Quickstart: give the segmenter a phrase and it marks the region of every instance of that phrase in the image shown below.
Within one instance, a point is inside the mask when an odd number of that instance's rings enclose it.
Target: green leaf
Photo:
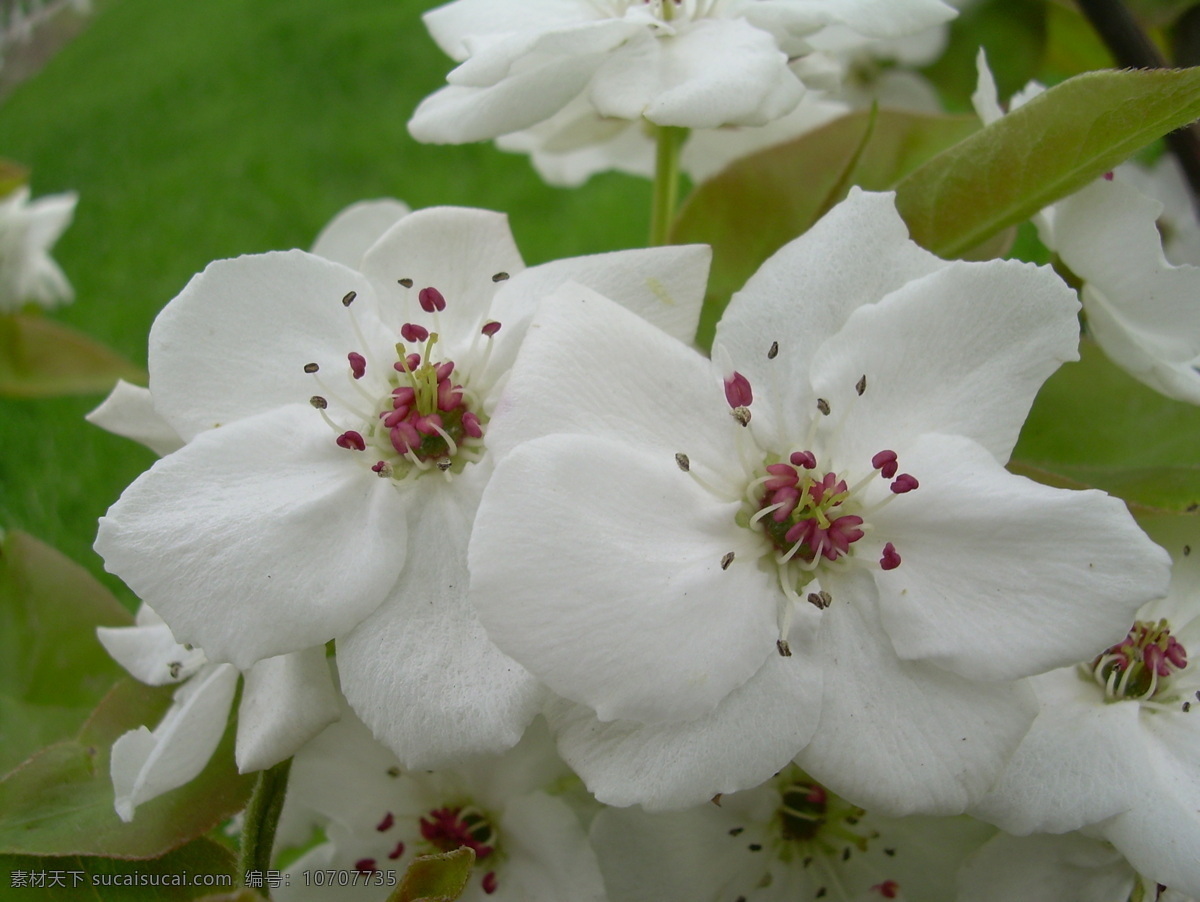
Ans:
[[[105,694],[124,673],[97,641],[95,627],[129,625],[133,619],[109,592],[86,571],[53,548],[24,533],[13,531],[0,538],[0,715],[0,773],[6,773],[43,745],[73,736]]]
[[[117,684],[101,703],[75,739],[61,742],[42,750],[0,781],[0,854],[82,855],[137,859],[157,857],[205,833],[244,807],[254,778],[237,774],[233,759],[235,729],[232,720],[210,762],[196,780],[140,806],[132,823],[122,823],[113,809],[113,791],[109,774],[111,744],[123,733],[138,726],[157,723],[171,702],[171,687],[150,688],[127,679]]]
[[[103,858],[75,856],[43,857],[8,855],[0,856],[0,870],[4,871],[5,888],[13,887],[14,897],[21,888],[39,902],[88,902],[92,900],[120,900],[124,902],[171,902],[212,897],[214,887],[235,886],[234,857],[230,851],[212,840],[199,839],[156,859],[131,862]],[[22,888],[13,883],[19,879],[25,883]],[[39,886],[29,887],[29,881],[36,881]],[[261,897],[252,896],[258,902],[262,902]]]
[[[475,853],[471,848],[464,846],[451,852],[421,856],[415,859],[406,871],[398,887],[389,898],[388,902],[454,902],[465,890],[475,859]]]
[[[897,185],[897,206],[915,241],[947,259],[959,256],[1002,230],[1023,222],[1048,205],[1083,187],[1152,141],[1200,117],[1200,68],[1177,70],[1105,71],[1086,73],[1058,85],[920,166]]]
[[[37,314],[0,315],[0,396],[30,398],[74,394],[107,393],[119,379],[145,385],[148,377],[145,372],[93,339]]]
[[[1064,364],[1043,386],[1021,433],[1010,469],[1045,483],[1070,488],[1096,487],[1123,498],[1138,511],[1187,512],[1200,506],[1200,470],[1196,450],[1200,445],[1200,408],[1169,399],[1140,384],[1109,361],[1090,340],[1081,344],[1081,362]]]
[[[888,188],[924,161],[980,128],[975,117],[948,117],[883,110],[851,114],[794,140],[745,157],[698,187],[689,197],[671,234],[672,243],[707,243],[713,246],[713,264],[697,342],[708,348],[718,319],[729,299],[771,254],[806,230],[856,184],[875,191]]]

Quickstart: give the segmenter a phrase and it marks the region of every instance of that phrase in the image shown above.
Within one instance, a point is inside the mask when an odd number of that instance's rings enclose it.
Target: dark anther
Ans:
[[[862,396],[866,390],[867,380],[865,373],[860,378],[856,384],[856,391],[858,396]]]
[[[319,371],[319,366],[316,362],[312,362],[307,364],[303,367],[304,372],[310,374],[315,373]]]
[[[793,656],[789,644],[786,639],[779,639],[777,642],[777,649],[780,656],[787,657]]]
[[[410,278],[402,278],[397,280],[400,285],[406,288],[411,288],[415,282]]]
[[[773,341],[767,353],[767,359],[772,360],[777,356],[779,350],[779,346],[777,341]]]
[[[509,274],[506,272],[498,272],[492,276],[492,282],[500,282],[509,279]]]
[[[310,398],[310,403],[314,408],[321,409],[325,409],[328,407],[328,403],[326,399],[320,396],[315,396],[315,395]]]
[[[817,408],[822,414],[826,416],[830,415],[831,410],[828,400],[821,398],[817,398]]]
[[[735,556],[735,553],[731,551],[722,556],[721,563],[721,569],[726,571],[733,561]]]
[[[689,472],[690,468],[690,458],[685,454],[681,452],[675,454],[675,461],[680,469],[685,472]]]
[[[349,307],[352,302],[356,299],[357,295],[355,291],[349,291],[343,296],[342,301],[344,307]]]

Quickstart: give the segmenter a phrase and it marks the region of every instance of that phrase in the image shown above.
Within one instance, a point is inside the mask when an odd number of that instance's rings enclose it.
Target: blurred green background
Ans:
[[[34,196],[74,189],[81,195],[74,222],[52,252],[77,290],[75,303],[49,315],[90,335],[144,367],[148,329],[158,310],[213,258],[305,246],[339,209],[359,199],[393,195],[417,208],[447,203],[505,210],[528,262],[645,244],[649,184],[616,174],[600,176],[579,191],[550,188],[539,180],[524,157],[503,154],[489,144],[449,147],[420,145],[408,136],[405,123],[419,101],[442,84],[452,62],[433,44],[419,18],[432,0],[363,0],[337,5],[322,0],[209,0],[191,3],[150,0],[98,0],[84,30],[0,103],[0,155],[31,168]],[[27,530],[88,567],[131,604],[133,599],[91,550],[96,520],[153,458],[151,452],[85,423],[82,416],[102,399],[94,396],[51,400],[0,400],[0,528]]]

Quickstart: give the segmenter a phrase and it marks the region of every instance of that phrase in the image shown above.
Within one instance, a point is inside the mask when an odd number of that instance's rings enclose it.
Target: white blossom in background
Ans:
[[[1163,886],[1138,874],[1112,845],[1100,839],[1079,832],[1056,835],[1035,835],[1019,837],[1000,834],[987,843],[964,864],[958,875],[958,902],[1092,902],[1197,902],[1197,898]]]
[[[491,638],[565,700],[549,710],[562,754],[602,802],[675,809],[756,785],[792,760],[833,791],[879,814],[958,813],[986,792],[1033,719],[1032,697],[1013,680],[1073,663],[1122,638],[1138,605],[1166,591],[1168,557],[1142,534],[1120,501],[1100,493],[1059,491],[1010,474],[1004,467],[1035,393],[1048,375],[1077,352],[1076,299],[1050,270],[1012,261],[946,262],[912,244],[889,196],[854,192],[811,230],[773,256],[732,300],[718,327],[712,361],[592,292],[568,287],[540,310],[492,425],[492,450],[503,455],[482,501],[471,545],[472,598]]]
[[[994,828],[965,817],[946,818],[916,817],[898,819],[878,817],[840,798],[792,765],[760,787],[722,797],[686,811],[650,814],[639,808],[605,808],[596,818],[590,832],[612,902],[809,902],[878,902],[896,900],[915,902],[954,902],[954,878],[960,863],[995,833]]]
[[[405,215],[378,235],[397,209],[371,205],[350,212],[315,247],[335,260],[294,250],[214,262],[162,311],[151,330],[149,360],[152,411],[185,443],[140,477],[102,519],[96,546],[108,566],[163,617],[179,640],[203,648],[209,659],[248,670],[261,660],[317,647],[335,638],[342,692],[369,726],[408,766],[436,766],[465,755],[510,748],[541,706],[542,690],[529,674],[490,643],[467,600],[466,544],[476,504],[491,470],[486,430],[508,370],[538,298],[572,277],[597,286],[679,336],[694,334],[710,253],[707,247],[679,247],[596,255],[525,269],[502,214],[444,207]]]
[[[349,898],[386,900],[415,856],[470,847],[475,853],[475,864],[462,900],[469,902],[605,902],[604,886],[596,859],[578,817],[564,801],[551,793],[561,784],[575,782],[555,753],[545,725],[536,721],[519,744],[502,756],[472,759],[449,771],[407,771],[349,712],[294,757],[287,798],[280,822],[277,849],[304,842],[316,826],[328,837],[289,866],[285,886],[271,892],[279,902]],[[357,887],[313,885],[311,874],[330,869],[357,872]]]
[[[537,0],[516,4],[502,0],[457,0],[424,14],[425,23],[441,48],[461,64],[446,77],[449,84],[422,102],[408,124],[417,140],[439,143],[461,143],[489,139],[526,129],[552,117],[579,96],[601,117],[689,128],[764,125],[792,111],[805,91],[789,62],[813,50],[807,39],[830,25],[840,25],[868,37],[895,37],[927,28],[952,18],[955,10],[937,0],[749,0]]]
[[[993,789],[973,812],[1013,833],[1047,832],[1061,833],[1087,827],[1089,832],[1110,842],[1146,878],[1193,897],[1200,897],[1200,748],[1200,532],[1184,516],[1154,523],[1151,532],[1175,557],[1169,594],[1140,608],[1125,638],[1080,663],[1032,679],[1041,707],[1040,713]]]
[[[110,768],[117,814],[125,821],[133,820],[136,807],[195,778],[204,769],[224,734],[240,673],[230,664],[210,664],[200,649],[177,644],[167,625],[144,603],[139,609],[133,627],[97,628],[98,638],[113,658],[138,680],[151,686],[179,685],[168,713],[153,731],[143,726],[124,734],[113,744]],[[243,774],[266,769],[284,760],[340,716],[338,698],[322,647],[259,661],[245,675],[238,711],[235,760]]]
[[[1082,282],[1080,294],[1089,332],[1110,359],[1144,384],[1173,399],[1200,405],[1200,306],[1194,302],[1200,291],[1200,257],[1200,229],[1197,225],[1192,191],[1171,164],[1157,166],[1153,177],[1137,172],[1131,163],[1044,210],[1035,218],[1040,238]],[[979,83],[972,102],[985,125],[1002,117],[995,84],[982,52],[978,56]],[[1044,90],[1032,82],[1010,100],[1010,108],[1017,108]],[[1161,197],[1174,196],[1169,211]]]
[[[50,249],[71,221],[77,199],[73,192],[42,197],[31,203],[29,188],[21,187],[0,199],[0,313],[18,312],[24,304],[31,302],[47,308],[72,300],[73,292],[64,274],[49,254]]]

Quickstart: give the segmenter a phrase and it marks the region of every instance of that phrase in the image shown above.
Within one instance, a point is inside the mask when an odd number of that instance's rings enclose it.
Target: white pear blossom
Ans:
[[[573,780],[557,756],[545,725],[536,721],[519,744],[502,756],[472,759],[451,770],[435,772],[408,771],[349,713],[296,755],[290,772],[289,791],[279,825],[282,847],[307,839],[314,825],[328,837],[289,866],[285,885],[272,893],[281,902],[336,898],[388,899],[403,872],[417,856],[469,847],[475,852],[475,864],[462,900],[469,902],[605,902],[606,896],[597,861],[577,815],[552,791]],[[353,886],[315,884],[312,876],[328,869],[356,872]]]
[[[1012,261],[946,262],[912,244],[889,196],[855,192],[808,232],[773,256],[732,300],[718,328],[712,361],[583,288],[565,288],[539,311],[489,438],[502,457],[481,505],[471,546],[472,597],[491,639],[566,700],[550,709],[563,755],[601,801],[668,809],[758,784],[792,759],[835,792],[879,813],[956,813],[983,795],[1033,719],[1032,699],[1012,680],[1072,663],[1122,638],[1138,605],[1166,590],[1168,557],[1142,534],[1117,498],[1040,486],[1003,469],[1036,391],[1061,362],[1076,357],[1076,299],[1050,270]]]
[[[1111,842],[1141,875],[1193,897],[1200,897],[1200,778],[1200,555],[1200,533],[1186,516],[1152,523],[1152,533],[1176,556],[1169,595],[1141,607],[1126,637],[1082,663],[1032,678],[1042,710],[993,789],[975,812],[1012,833],[1046,832],[1061,833],[1090,825],[1090,832]]]
[[[1018,899],[1024,902],[1197,902],[1196,898],[1157,883],[1137,873],[1111,844],[1082,832],[1057,835],[1037,835],[1018,837],[1001,834],[989,841],[964,864],[958,875],[958,902],[1010,902]]]
[[[805,90],[788,61],[812,50],[806,39],[830,25],[840,25],[869,37],[895,37],[921,30],[952,18],[955,10],[938,0],[651,0],[539,0],[517,4],[500,0],[455,0],[423,16],[438,46],[461,64],[448,75],[449,85],[422,101],[409,124],[411,133],[420,141],[460,143],[493,138],[525,129],[549,119],[581,95],[600,117],[690,128],[763,125],[792,111]]]
[[[73,299],[73,291],[61,269],[49,255],[49,250],[71,221],[77,199],[73,192],[43,197],[31,203],[29,188],[22,186],[0,200],[0,313],[17,312],[25,303],[32,302],[48,308]]]
[[[1154,180],[1133,172],[1136,167],[1127,164],[1035,216],[1039,237],[1082,282],[1080,293],[1089,332],[1111,360],[1145,384],[1168,397],[1200,405],[1200,310],[1194,300],[1200,292],[1200,237],[1192,193],[1173,166],[1159,166]],[[981,50],[978,59],[979,83],[972,102],[984,123],[994,122],[1004,114],[998,102],[995,83]],[[1033,81],[1010,100],[1010,108],[1021,106],[1044,89]],[[1171,211],[1174,228],[1160,228],[1165,206],[1161,196],[1174,195]]]
[[[113,745],[110,766],[117,814],[125,821],[132,820],[137,806],[193,780],[206,766],[225,731],[240,673],[230,664],[210,664],[200,649],[178,644],[165,623],[144,603],[139,609],[133,627],[97,628],[98,638],[111,655],[139,681],[154,686],[179,684],[170,709],[153,732],[144,726],[123,734]],[[264,770],[285,759],[340,716],[338,697],[321,647],[258,661],[245,675],[238,713],[235,759],[241,773]]]
[[[248,670],[261,660],[316,647],[336,638],[342,691],[366,722],[410,766],[433,766],[463,755],[511,747],[540,707],[542,690],[530,675],[490,643],[467,601],[466,545],[475,507],[492,468],[486,435],[507,371],[538,298],[568,278],[594,284],[678,335],[694,334],[710,250],[700,247],[621,252],[524,267],[502,214],[443,207],[403,216],[369,247],[326,234],[318,245],[341,262],[294,250],[214,262],[161,312],[150,334],[149,370],[153,410],[184,443],[140,477],[102,519],[96,546],[108,566],[161,615],[179,640],[203,648],[210,659]],[[372,233],[387,216],[367,208],[348,215],[343,227]]]
[[[721,797],[686,811],[650,814],[638,808],[605,808],[596,818],[590,832],[612,902],[790,902],[813,899],[828,902],[881,902],[887,900],[954,902],[954,877],[961,861],[993,835],[995,829],[968,818],[881,818],[840,798],[793,765],[758,788]]]

